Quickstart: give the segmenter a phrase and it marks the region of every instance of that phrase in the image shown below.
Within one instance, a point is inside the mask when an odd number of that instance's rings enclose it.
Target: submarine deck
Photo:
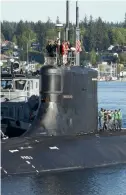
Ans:
[[[26,138],[12,138],[8,140],[2,140],[1,169],[1,175],[26,174],[31,174],[48,173],[66,171],[76,170],[87,168],[103,166],[114,164],[126,163],[126,129],[124,129],[120,132],[101,132],[98,134],[94,134],[77,136],[70,137],[72,136],[62,137],[46,137],[46,138],[42,136]]]

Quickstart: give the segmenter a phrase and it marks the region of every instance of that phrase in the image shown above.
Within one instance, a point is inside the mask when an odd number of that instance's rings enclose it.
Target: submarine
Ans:
[[[64,66],[61,64],[57,66],[48,64],[41,67],[39,79],[40,84],[39,91],[39,105],[35,116],[29,125],[26,131],[19,136],[6,139],[1,139],[1,175],[3,176],[33,174],[44,174],[69,171],[80,170],[97,167],[121,164],[126,163],[126,131],[124,130],[120,132],[98,132],[98,111],[97,88],[97,71],[92,69],[80,66],[79,51],[76,55],[76,64],[73,66]],[[79,40],[79,11],[78,2],[76,2],[76,41]],[[66,40],[68,39],[69,23],[69,1],[66,1]]]

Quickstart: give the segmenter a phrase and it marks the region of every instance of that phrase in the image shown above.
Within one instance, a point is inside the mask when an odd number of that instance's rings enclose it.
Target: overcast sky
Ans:
[[[18,0],[12,1],[2,0],[1,3],[1,18],[2,20],[13,21],[26,20],[35,22],[39,20],[46,22],[49,16],[54,23],[56,21],[56,17],[59,16],[61,22],[65,22],[65,16],[66,18],[65,9],[65,1],[54,1],[52,0],[48,1],[49,0],[43,1],[35,1],[25,0],[27,1],[22,0],[22,1]],[[117,22],[124,21],[124,18],[126,10],[126,0],[122,1],[117,1],[113,0],[107,1],[100,0],[98,1],[83,0],[79,1],[79,12],[80,20],[84,20],[83,19],[86,14],[89,18],[90,15],[92,15],[94,19],[100,16],[104,21],[110,21]],[[70,0],[70,21],[75,22],[75,5],[76,5],[75,1]]]

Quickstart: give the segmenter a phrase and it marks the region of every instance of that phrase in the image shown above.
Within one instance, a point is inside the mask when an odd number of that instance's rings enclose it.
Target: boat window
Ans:
[[[2,80],[1,83],[1,88],[4,89],[12,89],[12,80]]]
[[[26,82],[26,80],[16,80],[15,83],[15,89],[22,90],[23,90]]]

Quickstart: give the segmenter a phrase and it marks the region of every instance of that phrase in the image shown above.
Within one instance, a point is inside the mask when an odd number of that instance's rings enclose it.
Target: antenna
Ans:
[[[76,28],[79,28],[79,12],[78,1],[76,1]]]
[[[65,38],[67,42],[69,38],[69,0],[67,0],[66,3],[66,35]]]
[[[79,40],[80,42],[80,35],[79,22],[79,12],[78,1],[76,1],[76,45]],[[77,52],[76,55],[76,66],[79,66],[80,64],[80,52]]]

